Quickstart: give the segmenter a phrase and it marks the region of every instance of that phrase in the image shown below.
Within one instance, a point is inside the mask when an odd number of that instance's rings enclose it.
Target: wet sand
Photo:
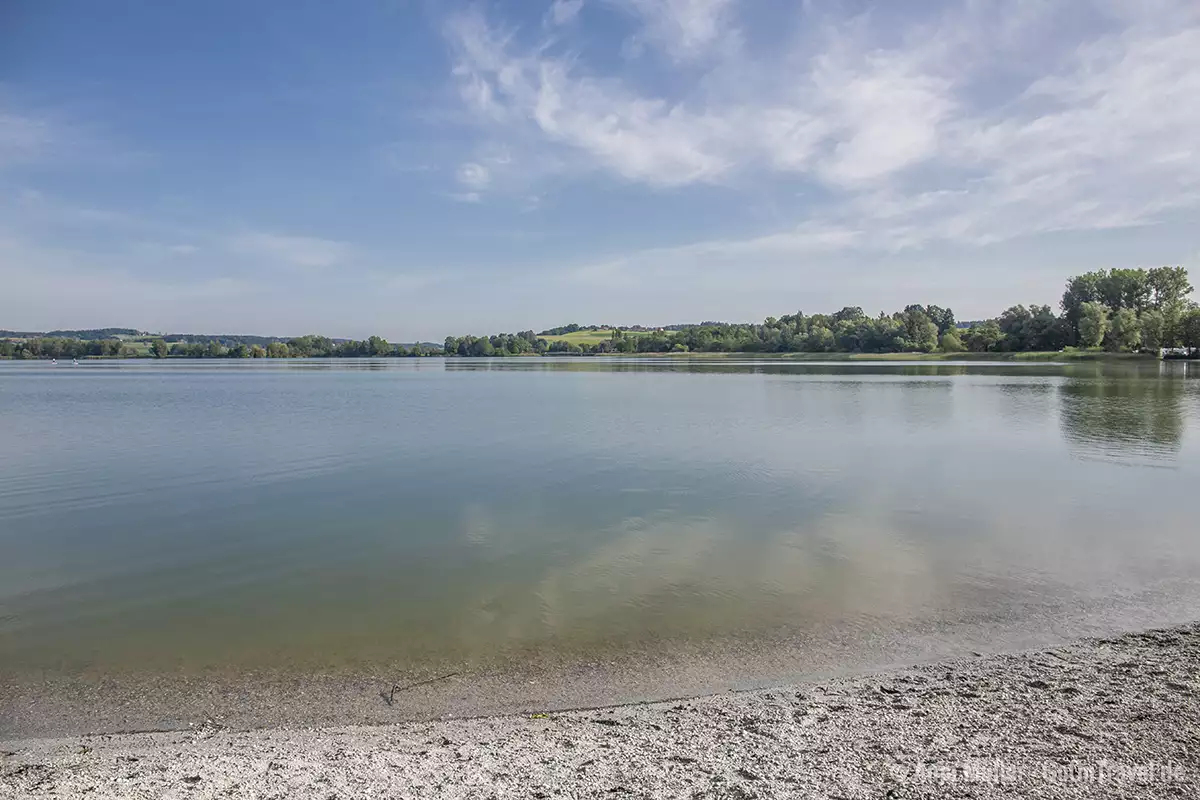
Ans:
[[[971,797],[1193,797],[1200,791],[1200,623],[1025,652],[952,659],[863,676],[634,706],[371,726],[232,730],[219,720],[206,720],[185,731],[0,741],[0,797],[315,798],[419,797],[438,798],[542,797],[842,798]]]

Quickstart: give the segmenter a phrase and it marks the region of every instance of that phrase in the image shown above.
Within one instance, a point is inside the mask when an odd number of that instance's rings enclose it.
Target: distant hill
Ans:
[[[286,342],[290,337],[278,337],[253,335],[172,333],[155,338],[161,338],[168,343],[185,342],[206,342],[217,341],[226,346],[233,346],[244,344],[248,346],[259,345],[264,347],[268,344],[276,342]]]
[[[135,336],[144,335],[139,330],[128,328],[103,328],[101,329],[62,330],[56,330],[45,332],[24,332],[4,330],[0,330],[0,338],[67,338],[91,341],[96,340],[118,338],[122,336]]]

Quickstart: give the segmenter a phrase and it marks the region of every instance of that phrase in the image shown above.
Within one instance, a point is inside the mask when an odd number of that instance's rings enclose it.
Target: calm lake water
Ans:
[[[529,662],[574,667],[676,653],[715,660],[696,684],[787,673],[786,658],[756,671],[753,659],[719,654],[829,646],[865,637],[887,658],[910,630],[935,652],[960,631],[978,647],[987,623],[1030,634],[1068,633],[1084,619],[1102,626],[1200,613],[1200,543],[1193,498],[1200,482],[1200,369],[1187,364],[1076,365],[829,363],[771,361],[551,359],[479,360],[403,359],[354,361],[0,363],[0,669],[9,676],[113,676],[397,669],[416,676]]]

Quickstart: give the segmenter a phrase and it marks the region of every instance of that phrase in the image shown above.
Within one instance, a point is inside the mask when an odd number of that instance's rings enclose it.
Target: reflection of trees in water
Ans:
[[[1179,450],[1186,423],[1184,381],[1168,375],[1107,374],[1098,369],[1074,371],[1059,389],[1061,429],[1066,440],[1082,454],[1108,460],[1173,459]]]

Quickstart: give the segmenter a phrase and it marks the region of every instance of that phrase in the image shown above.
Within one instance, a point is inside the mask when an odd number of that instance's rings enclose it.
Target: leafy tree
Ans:
[[[905,349],[912,349],[930,353],[937,348],[939,329],[937,324],[928,316],[924,307],[917,305],[909,305],[904,311],[901,316],[904,327],[904,334],[908,345]]]
[[[1138,318],[1133,308],[1120,308],[1112,315],[1109,331],[1106,342],[1110,351],[1123,351],[1136,350],[1141,342],[1142,334]]]
[[[1005,336],[996,320],[987,320],[979,324],[973,325],[966,334],[966,345],[972,352],[986,352],[996,349]]]
[[[955,330],[956,325],[954,315],[952,310],[948,308],[943,308],[936,305],[927,305],[925,308],[925,314],[937,325],[938,329],[939,335],[944,334],[948,331]]]
[[[387,340],[377,336],[370,336],[368,340],[364,343],[363,354],[369,356],[385,356],[390,354],[392,349]]]
[[[1149,308],[1140,315],[1140,328],[1143,347],[1150,350],[1157,351],[1164,346],[1164,339],[1166,319],[1162,311],[1155,308]]]
[[[810,328],[804,341],[805,349],[811,352],[828,352],[834,349],[836,342],[833,331],[828,327],[824,325],[814,325]]]
[[[1180,343],[1181,333],[1181,321],[1188,307],[1188,296],[1193,290],[1186,268],[1180,267],[1167,267],[1152,268],[1148,272],[1148,279],[1152,292],[1152,307],[1162,312],[1164,319],[1162,338],[1162,346],[1175,346]]]
[[[1136,312],[1145,309],[1149,303],[1151,295],[1151,286],[1147,271],[1143,269],[1112,269],[1106,273],[1102,271],[1099,283],[1100,299],[1110,310],[1131,309]]]
[[[964,344],[958,335],[955,329],[952,328],[943,333],[940,340],[940,349],[944,352],[951,353],[960,352],[966,349]]]
[[[166,358],[170,352],[170,347],[162,338],[157,338],[152,341],[150,349],[155,358]]]
[[[1097,347],[1101,344],[1108,329],[1108,308],[1101,303],[1094,301],[1084,302],[1080,308],[1079,331],[1079,343],[1085,347]]]
[[[1032,319],[1032,313],[1023,305],[1016,305],[1005,310],[997,320],[998,327],[1004,333],[1006,349],[1017,351],[1029,350],[1028,344],[1029,326]]]
[[[1200,309],[1193,308],[1182,315],[1180,322],[1180,336],[1182,345],[1192,350],[1200,349]]]
[[[1101,283],[1106,274],[1104,270],[1071,277],[1068,282],[1060,303],[1071,337],[1073,341],[1079,341],[1079,326],[1083,304],[1090,302],[1101,301]]]

